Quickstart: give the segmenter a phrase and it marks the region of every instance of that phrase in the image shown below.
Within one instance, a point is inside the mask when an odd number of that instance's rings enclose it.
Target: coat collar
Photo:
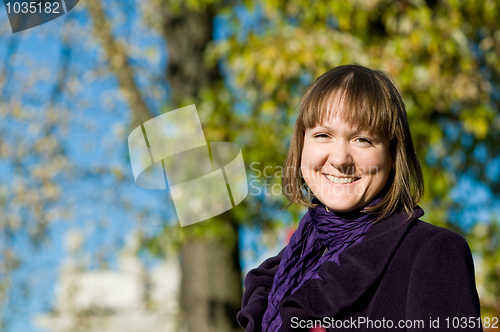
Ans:
[[[293,294],[283,299],[280,304],[280,313],[288,307],[293,307],[294,316],[308,316],[321,317],[342,316],[343,312],[354,305],[376,285],[382,276],[395,252],[409,230],[423,214],[423,210],[418,205],[413,211],[412,216],[408,220],[408,214],[402,211],[394,213],[385,219],[380,221],[372,226],[361,242],[343,251],[339,256],[340,265],[330,262],[325,262],[318,272],[321,279],[312,280],[306,283]],[[310,294],[316,294],[312,300]]]

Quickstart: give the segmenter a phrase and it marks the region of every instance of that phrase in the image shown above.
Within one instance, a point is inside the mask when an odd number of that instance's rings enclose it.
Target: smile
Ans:
[[[337,184],[349,184],[357,181],[361,178],[357,177],[358,178],[350,177],[336,177],[331,175],[325,174],[324,174],[327,179],[331,182]]]

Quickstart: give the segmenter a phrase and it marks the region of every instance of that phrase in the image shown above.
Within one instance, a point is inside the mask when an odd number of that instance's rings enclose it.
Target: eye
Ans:
[[[356,138],[357,141],[362,144],[371,144],[371,141],[368,139],[363,137],[360,137]]]
[[[324,133],[321,133],[313,135],[314,138],[326,138],[330,137],[326,134]]]

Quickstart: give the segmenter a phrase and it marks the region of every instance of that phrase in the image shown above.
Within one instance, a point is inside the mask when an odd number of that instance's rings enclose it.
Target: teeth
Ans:
[[[341,178],[329,175],[326,175],[327,179],[334,183],[339,184],[351,183],[355,180],[352,178]]]

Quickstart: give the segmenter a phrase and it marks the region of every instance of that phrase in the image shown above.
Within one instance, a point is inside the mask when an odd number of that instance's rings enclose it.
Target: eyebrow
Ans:
[[[370,136],[371,139],[377,140],[381,140],[382,138],[379,134],[360,129],[358,126],[358,128],[354,127],[350,127],[353,128],[350,133],[356,134],[360,133],[364,135]],[[318,126],[310,128],[307,129],[309,130],[325,130],[335,132],[335,128],[330,126],[318,125]]]

